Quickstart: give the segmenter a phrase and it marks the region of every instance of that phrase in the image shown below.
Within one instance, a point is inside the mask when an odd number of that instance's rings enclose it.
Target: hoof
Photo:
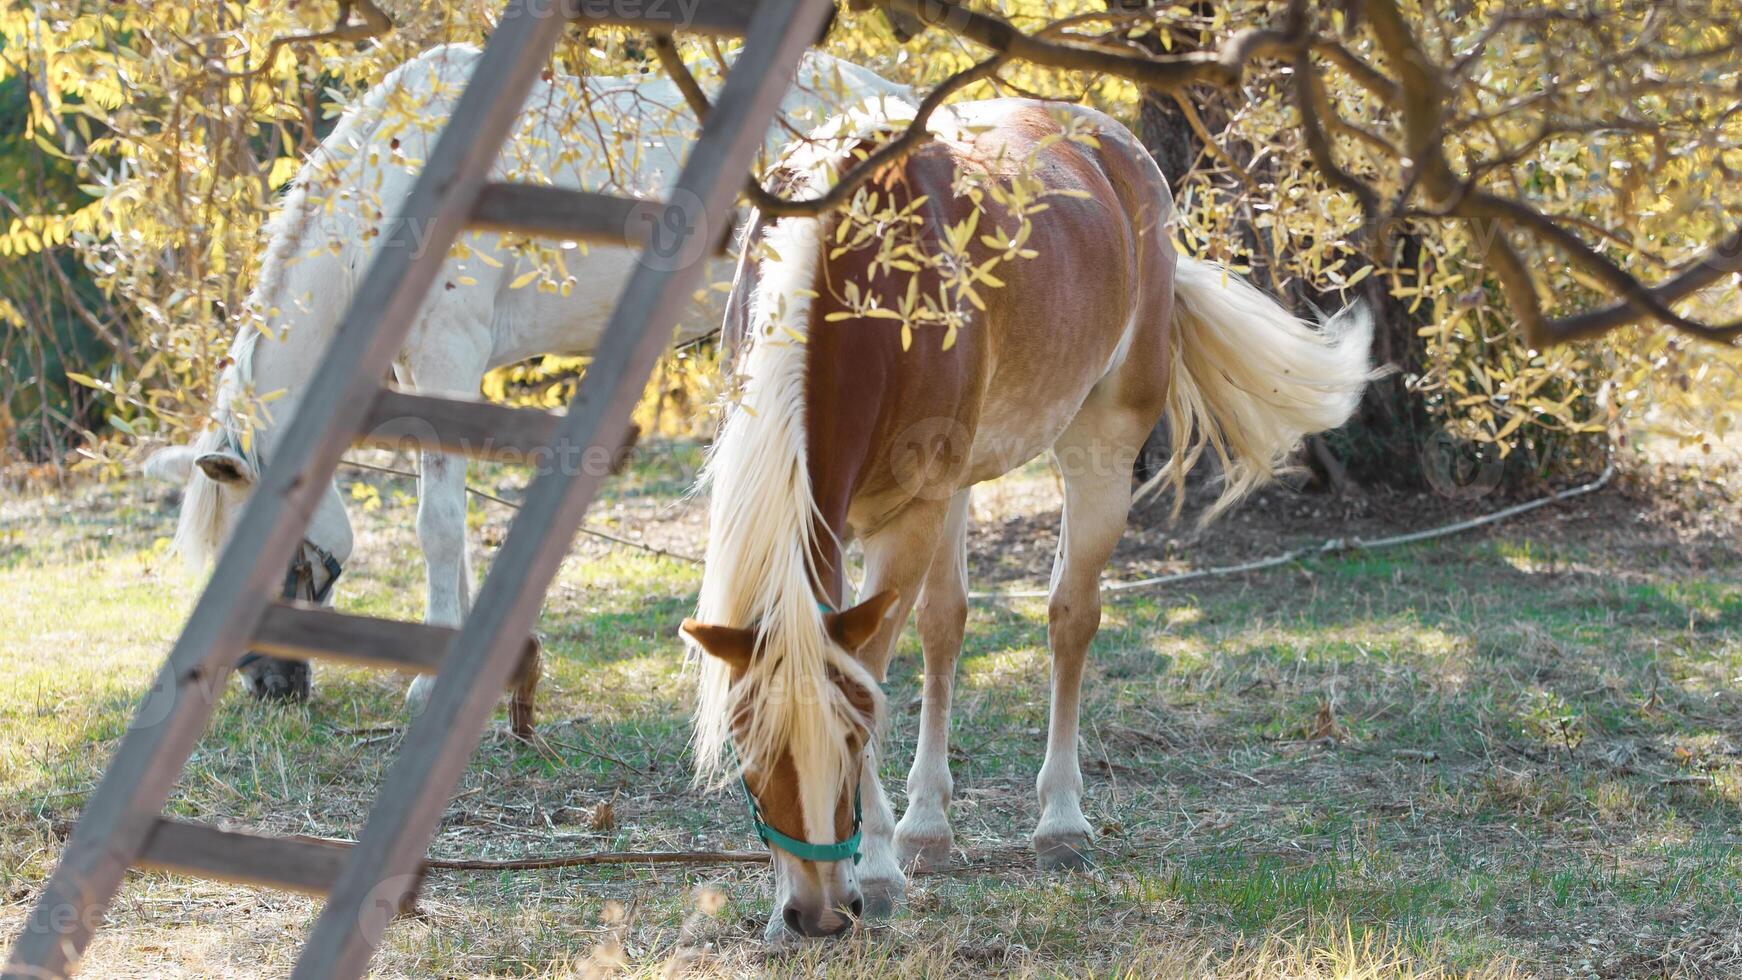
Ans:
[[[953,835],[947,832],[941,835],[903,835],[898,831],[895,841],[896,858],[902,867],[931,871],[943,869],[949,866],[953,852]]]
[[[1093,863],[1088,856],[1090,843],[1087,835],[1069,834],[1034,839],[1038,867],[1044,871],[1067,871],[1084,870],[1092,867]]]
[[[307,662],[263,658],[243,668],[240,672],[245,689],[258,700],[270,702],[305,702],[312,696],[312,670]]]
[[[430,698],[435,685],[435,677],[430,675],[420,675],[411,682],[407,690],[404,705],[404,709],[407,716],[414,718],[422,713]]]
[[[905,903],[905,881],[899,878],[859,882],[863,903],[863,919],[882,919],[892,917]]]

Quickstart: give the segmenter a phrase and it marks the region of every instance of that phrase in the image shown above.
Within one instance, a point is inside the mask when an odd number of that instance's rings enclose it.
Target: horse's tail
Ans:
[[[1371,374],[1370,350],[1374,326],[1371,312],[1359,302],[1332,316],[1318,329],[1295,317],[1268,295],[1215,264],[1181,257],[1175,274],[1172,367],[1166,411],[1171,441],[1169,461],[1139,492],[1150,492],[1165,483],[1174,486],[1176,514],[1182,501],[1183,479],[1208,445],[1221,461],[1225,482],[1220,496],[1203,518],[1206,522],[1274,475],[1306,435],[1339,427],[1353,414]]]

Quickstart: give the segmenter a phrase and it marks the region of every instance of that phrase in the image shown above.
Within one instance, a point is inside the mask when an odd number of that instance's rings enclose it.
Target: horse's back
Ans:
[[[908,202],[923,196],[924,235],[936,242],[971,219],[978,224],[965,261],[979,268],[1003,251],[987,243],[999,233],[1014,240],[1024,224],[1030,259],[1009,255],[989,267],[1002,285],[976,284],[984,309],[964,299],[957,304],[963,321],[948,346],[940,324],[920,324],[904,348],[903,333],[885,320],[851,318],[833,289],[820,288],[812,310],[808,423],[819,445],[867,447],[859,464],[844,471],[812,473],[824,505],[850,495],[853,526],[870,528],[908,502],[1000,475],[1049,449],[1090,400],[1118,385],[1118,378],[1153,373],[1157,383],[1165,381],[1165,303],[1173,256],[1165,238],[1166,188],[1144,151],[1111,118],[1093,112],[1020,99],[960,105],[936,126],[940,139],[906,159],[899,177],[881,179],[878,186]],[[829,259],[825,282],[852,282],[892,310],[909,288],[910,273],[875,268],[867,251]],[[1044,207],[1017,214],[986,192],[976,201],[960,193],[963,174],[1009,187],[1038,180]],[[922,271],[918,294],[938,295],[942,285],[935,271]],[[1082,138],[1060,140],[1061,118]]]
[[[1153,373],[1159,379],[1165,370],[1165,303],[1172,271],[1172,250],[1164,232],[1171,208],[1165,184],[1144,150],[1118,122],[1092,109],[1014,99],[968,104],[955,113],[967,138],[950,154],[957,168],[1001,168],[1039,182],[1044,209],[1018,216],[1000,214],[1008,234],[1024,222],[1035,257],[1000,264],[996,272],[1006,286],[983,292],[988,306],[982,318],[990,349],[969,478],[974,481],[994,477],[1046,450],[1078,414],[1085,401],[1117,375]]]

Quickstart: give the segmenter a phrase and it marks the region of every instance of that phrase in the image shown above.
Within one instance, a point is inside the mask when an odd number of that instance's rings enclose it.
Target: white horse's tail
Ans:
[[[1359,302],[1330,317],[1319,330],[1292,315],[1268,295],[1216,264],[1180,257],[1175,274],[1172,367],[1166,412],[1171,444],[1169,462],[1139,491],[1147,494],[1167,482],[1175,488],[1175,513],[1182,502],[1183,479],[1208,445],[1221,461],[1225,482],[1220,496],[1203,518],[1206,522],[1274,475],[1306,435],[1339,427],[1353,414],[1371,374],[1370,351],[1374,327],[1371,312]]]

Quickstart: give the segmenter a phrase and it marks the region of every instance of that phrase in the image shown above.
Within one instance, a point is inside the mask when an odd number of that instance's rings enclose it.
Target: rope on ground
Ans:
[[[581,525],[580,533],[625,547],[643,551],[654,555],[700,565],[704,562],[701,558],[622,537],[595,527]],[[340,465],[402,477],[418,478],[419,474],[415,472],[381,465],[342,459]],[[468,493],[515,510],[521,509],[521,504],[477,488],[468,483],[465,488]]]
[[[1305,546],[1278,555],[1234,565],[1201,569],[1123,582],[1105,583],[1101,590],[1116,592],[1137,590],[1202,578],[1232,575],[1275,567],[1315,555],[1355,551],[1373,551],[1448,536],[1502,521],[1539,508],[1600,490],[1611,481],[1616,468],[1611,464],[1593,481],[1485,515],[1425,530],[1369,540],[1357,537],[1328,539],[1314,546]],[[1019,599],[1045,598],[1050,594],[1043,589],[1003,592],[969,592],[969,599],[992,601]]]

